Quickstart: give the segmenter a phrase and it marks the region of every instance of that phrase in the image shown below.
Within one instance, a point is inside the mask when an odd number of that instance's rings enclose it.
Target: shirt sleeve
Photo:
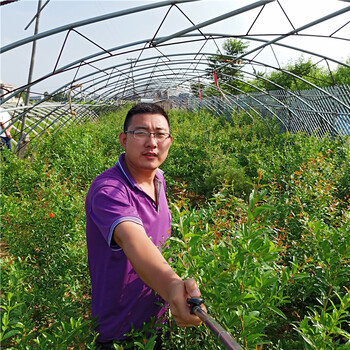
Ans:
[[[91,218],[104,238],[111,247],[116,248],[120,248],[116,245],[112,243],[113,232],[116,226],[122,222],[127,221],[135,222],[140,225],[143,225],[142,221],[134,205],[126,192],[122,187],[104,186],[96,191],[96,193],[92,196],[91,207]]]

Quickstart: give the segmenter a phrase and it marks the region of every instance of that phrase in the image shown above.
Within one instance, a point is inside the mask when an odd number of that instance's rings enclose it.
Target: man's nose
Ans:
[[[147,144],[149,144],[153,146],[154,145],[156,146],[157,145],[157,141],[156,137],[154,133],[150,133],[148,138],[147,139]]]

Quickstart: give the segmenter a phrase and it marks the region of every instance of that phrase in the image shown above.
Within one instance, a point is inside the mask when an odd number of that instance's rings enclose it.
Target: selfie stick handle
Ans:
[[[200,306],[205,300],[201,298],[190,298],[186,300],[191,306],[191,313],[199,317],[208,327],[218,338],[225,346],[228,350],[244,350],[232,337],[217,321],[203,310]]]

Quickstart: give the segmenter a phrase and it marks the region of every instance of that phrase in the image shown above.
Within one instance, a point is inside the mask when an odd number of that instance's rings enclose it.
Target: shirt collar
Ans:
[[[125,162],[125,153],[122,153],[119,157],[118,162],[116,162],[116,166],[118,166],[121,170],[128,181],[132,187],[136,187],[139,188],[139,187],[136,181],[129,172],[126,167]],[[161,169],[157,168],[155,176],[155,182],[157,187],[159,188],[158,186],[160,186],[160,179],[159,181],[160,176],[162,176],[164,172]]]

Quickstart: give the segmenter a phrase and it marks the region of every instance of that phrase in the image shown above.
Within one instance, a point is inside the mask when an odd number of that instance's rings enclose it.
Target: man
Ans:
[[[153,317],[160,319],[168,309],[163,304],[169,304],[173,318],[180,327],[199,325],[201,320],[190,313],[190,309],[186,301],[188,297],[197,297],[201,294],[193,278],[183,281],[171,268],[159,250],[170,234],[171,219],[165,192],[165,183],[162,171],[158,168],[165,160],[172,142],[168,116],[162,108],[154,104],[142,103],[133,107],[127,114],[124,124],[124,130],[119,136],[119,140],[124,150],[115,166],[102,173],[93,182],[86,197],[87,239],[89,266],[92,285],[92,317],[97,318],[98,343],[108,349],[113,340],[123,339],[132,327],[139,328]]]
[[[10,133],[11,126],[9,127],[8,127],[10,123],[11,117],[9,113],[4,109],[0,106],[0,136],[1,142],[7,146],[10,151],[11,149],[11,139],[12,137]]]

